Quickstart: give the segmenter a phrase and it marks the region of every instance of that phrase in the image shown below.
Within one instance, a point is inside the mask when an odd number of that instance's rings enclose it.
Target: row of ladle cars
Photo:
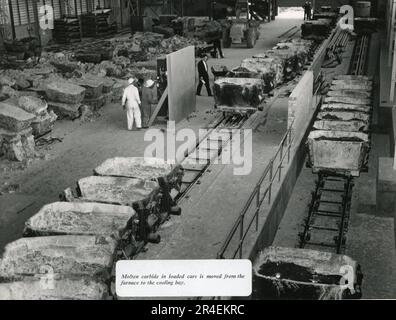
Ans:
[[[370,149],[370,130],[372,115],[372,79],[366,76],[340,75],[335,77],[323,102],[308,138],[309,154],[309,163],[312,167],[314,173],[325,172],[350,176],[359,176],[361,171],[367,168],[368,157]]]
[[[305,67],[310,61],[315,51],[316,44],[313,40],[294,39],[287,42],[283,42],[279,43],[272,49],[243,60],[241,64],[231,70],[223,66],[214,66],[213,71],[214,75],[219,77],[215,80],[214,87],[214,91],[215,103],[218,109],[227,112],[254,112],[262,109],[264,100],[271,92],[275,88],[280,86],[286,82],[294,79],[303,72]]]
[[[115,298],[114,281],[115,263],[121,259],[129,259],[142,249],[147,242],[159,243],[160,237],[156,231],[161,223],[168,219],[171,214],[180,215],[181,211],[171,196],[171,192],[179,190],[183,174],[182,166],[169,164],[158,158],[113,158],[107,160],[96,168],[93,176],[80,179],[75,190],[67,189],[61,195],[63,201],[47,204],[25,223],[24,237],[6,245],[0,261],[0,299],[10,300],[17,299],[108,299]]]

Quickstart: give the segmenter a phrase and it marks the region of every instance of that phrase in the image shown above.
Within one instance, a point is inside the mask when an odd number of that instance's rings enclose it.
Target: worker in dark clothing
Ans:
[[[307,3],[306,1],[303,7],[304,9],[304,20],[309,20],[307,21],[311,20],[311,13],[312,7],[311,3],[307,1]]]
[[[201,89],[204,84],[207,90],[208,96],[212,96],[212,94],[209,82],[208,64],[207,63],[208,57],[205,53],[205,55],[203,55],[201,60],[198,62],[198,66],[199,82],[197,90],[197,95],[200,96],[201,94]]]
[[[142,89],[141,109],[142,115],[142,120],[143,128],[148,128],[149,121],[151,117],[152,113],[153,105],[157,103],[157,98],[155,82],[150,79],[146,81],[146,82]]]
[[[216,54],[217,57],[217,53],[218,51],[218,55],[220,58],[224,58],[224,57],[221,46],[221,40],[218,38],[213,41],[214,50]]]
[[[307,16],[309,21],[312,20],[312,8],[313,10],[312,6],[312,3],[310,2],[308,2],[308,9]]]

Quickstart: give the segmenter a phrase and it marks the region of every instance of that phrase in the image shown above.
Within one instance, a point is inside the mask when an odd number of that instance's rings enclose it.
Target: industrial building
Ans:
[[[245,300],[286,299],[334,300],[352,299],[396,299],[396,192],[395,111],[396,59],[395,42],[396,0],[315,0],[311,1],[259,0],[0,0],[0,300],[73,299],[91,300],[136,299],[149,296],[121,296],[115,267],[119,261],[204,261],[214,260],[251,261],[251,293],[247,295],[194,293],[168,296],[177,299]],[[169,278],[160,285],[173,284]]]

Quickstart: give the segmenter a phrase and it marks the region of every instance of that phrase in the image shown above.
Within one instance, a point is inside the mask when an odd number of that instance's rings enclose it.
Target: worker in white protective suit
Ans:
[[[142,125],[141,116],[140,106],[141,102],[138,89],[134,84],[136,81],[135,77],[128,80],[128,86],[124,90],[122,101],[122,107],[126,110],[127,118],[127,127],[130,132],[133,128],[134,119],[136,122],[136,127],[139,131]]]

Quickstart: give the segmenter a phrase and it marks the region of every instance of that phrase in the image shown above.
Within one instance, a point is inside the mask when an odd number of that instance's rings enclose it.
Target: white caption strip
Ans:
[[[187,297],[201,296],[205,297],[212,296],[237,296],[241,297],[250,295],[252,291],[252,265],[250,260],[123,260],[116,263],[116,292],[119,297]]]

